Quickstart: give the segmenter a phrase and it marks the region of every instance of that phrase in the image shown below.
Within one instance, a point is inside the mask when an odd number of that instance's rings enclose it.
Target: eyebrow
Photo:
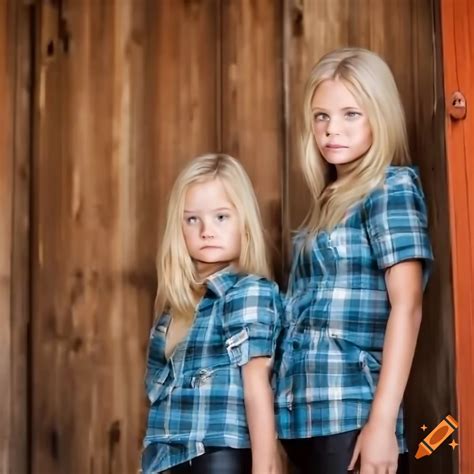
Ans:
[[[229,207],[219,207],[221,208],[212,209],[211,212],[226,211],[230,211],[233,209]],[[184,213],[188,213],[194,214],[200,212],[196,210],[186,210],[185,208]]]
[[[349,107],[344,107],[341,109],[339,109],[343,111],[352,110],[363,110],[358,106],[347,106]],[[313,111],[317,111],[328,112],[328,109],[323,108],[318,106],[314,107],[311,107],[312,112]]]

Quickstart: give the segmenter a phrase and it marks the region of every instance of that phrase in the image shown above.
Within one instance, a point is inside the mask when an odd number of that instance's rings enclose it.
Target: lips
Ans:
[[[342,149],[347,148],[349,147],[337,144],[328,144],[324,147],[331,149]]]

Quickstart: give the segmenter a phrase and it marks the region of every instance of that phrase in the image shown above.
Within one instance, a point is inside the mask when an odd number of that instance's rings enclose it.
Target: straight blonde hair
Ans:
[[[387,166],[409,164],[409,158],[405,117],[399,93],[393,76],[387,64],[376,54],[368,50],[359,48],[343,48],[331,52],[322,57],[312,69],[305,88],[304,101],[304,129],[302,139],[302,170],[313,198],[312,206],[302,225],[309,237],[313,236],[320,230],[331,230],[344,219],[347,209],[362,199],[375,188],[382,184]],[[311,103],[316,90],[322,82],[328,80],[337,80],[342,81],[368,116],[372,134],[372,145],[364,156],[349,165],[343,177],[334,179],[334,165],[328,164],[318,149],[313,133]]]
[[[233,157],[223,154],[206,154],[193,159],[178,176],[172,188],[168,204],[165,228],[157,259],[158,288],[155,303],[155,309],[158,314],[168,308],[178,316],[193,312],[198,300],[199,291],[203,288],[203,282],[198,279],[193,261],[187,250],[182,228],[186,192],[192,184],[217,179],[221,181],[231,202],[237,210],[241,226],[241,251],[238,267],[239,271],[270,277],[270,270],[261,217],[256,197],[250,180],[241,164]]]

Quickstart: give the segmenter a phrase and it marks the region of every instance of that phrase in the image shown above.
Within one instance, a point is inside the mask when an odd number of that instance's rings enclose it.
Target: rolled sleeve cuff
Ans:
[[[246,326],[226,340],[226,347],[231,363],[238,366],[242,366],[249,362],[252,358],[259,357],[272,357],[274,352],[274,338],[269,332],[268,326],[261,324],[253,324]]]
[[[411,230],[409,233],[397,235],[386,233],[378,237],[375,242],[376,246],[377,266],[383,270],[403,261],[415,259],[422,260],[423,270],[423,284],[426,285],[430,275],[432,266],[433,256],[429,239],[428,234],[421,229],[419,232]]]

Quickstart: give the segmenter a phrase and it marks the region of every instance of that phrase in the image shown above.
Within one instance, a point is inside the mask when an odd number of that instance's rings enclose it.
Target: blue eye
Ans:
[[[216,219],[220,222],[221,222],[229,218],[230,216],[227,214],[218,214],[216,217]]]
[[[353,111],[349,111],[346,113],[346,117],[350,119],[353,119],[358,117],[362,115],[360,112]]]
[[[326,113],[319,112],[314,114],[313,113],[313,117],[314,121],[326,121],[330,118],[329,117]]]
[[[197,222],[198,218],[195,216],[190,216],[185,219],[186,223],[191,224],[195,224]]]

